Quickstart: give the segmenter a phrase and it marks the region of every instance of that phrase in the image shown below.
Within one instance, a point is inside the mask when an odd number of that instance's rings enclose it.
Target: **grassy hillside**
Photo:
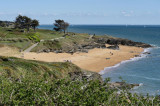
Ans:
[[[112,106],[123,105],[159,105],[160,101],[159,97],[157,95],[156,97],[142,96],[135,94],[134,95],[128,92],[128,90],[124,87],[119,91],[122,93],[117,93],[117,89],[113,89],[109,87],[108,80],[104,82],[100,81],[95,75],[92,77],[96,78],[88,80],[87,76],[94,73],[87,72],[82,70],[76,66],[71,63],[67,62],[63,63],[49,63],[33,61],[25,60],[16,58],[8,57],[10,58],[4,57],[0,57],[0,95],[0,105],[108,105]],[[85,76],[79,73],[89,73]],[[74,75],[74,78],[71,77]]]
[[[36,52],[45,49],[64,49],[62,50],[66,51],[70,49],[74,49],[75,47],[75,45],[82,45],[93,44],[94,40],[89,37],[91,37],[90,35],[81,33],[82,34],[76,33],[74,33],[70,32],[66,34],[65,34],[62,32],[58,32],[50,30],[42,29],[37,29],[35,34],[32,28],[28,34],[25,30],[25,32],[23,32],[19,29],[4,28],[0,27],[0,44],[4,45],[13,46],[23,50],[30,46],[34,43],[36,43],[31,39],[38,39],[37,41],[43,40],[41,41],[37,47],[32,50]],[[111,38],[113,37],[105,36],[104,38],[107,37]],[[99,36],[95,36],[96,38],[100,38]],[[54,39],[57,38],[59,39]],[[36,34],[36,38],[35,37]],[[53,41],[54,40],[56,41]]]
[[[8,28],[6,28],[0,27],[0,37],[3,38],[26,38],[27,31],[26,33],[25,33],[18,29]],[[36,32],[38,32],[40,36],[40,39],[53,39],[54,38],[63,36],[65,34],[62,33],[49,30],[37,29]],[[35,31],[32,29],[31,28],[30,33],[33,33]]]
[[[4,28],[0,27],[0,44],[2,45],[6,45],[14,47],[16,47],[23,50],[27,48],[33,44],[34,42],[28,39],[28,33],[25,33],[18,29],[6,28]],[[48,39],[52,39],[60,37],[61,37],[65,34],[62,33],[49,30],[37,29],[38,37],[39,40],[44,39],[44,40]],[[32,35],[36,32],[33,31],[33,29],[31,29],[29,34]]]
[[[127,86],[123,86],[123,88],[119,90],[119,88],[114,89],[109,87],[108,78],[104,83],[100,79],[100,75],[83,70],[69,62],[61,63],[50,63],[34,61],[21,59],[10,57],[0,57],[0,105],[108,105],[112,106],[121,105],[160,105],[160,100],[158,96],[154,97],[137,95],[138,94],[132,94],[128,92]],[[118,89],[120,93],[117,93]]]
[[[76,46],[84,44],[88,44],[93,42],[94,41],[88,38],[91,37],[87,34],[76,34],[68,33],[65,37],[53,40],[47,40],[39,43],[37,47],[32,50],[34,52],[40,51],[44,49],[54,49],[58,50],[63,49],[65,51],[67,51],[73,49],[75,46],[76,44]]]
[[[37,29],[35,34],[32,28],[28,34],[25,30],[25,32],[23,32],[19,29],[4,28],[0,27],[0,44],[2,45],[6,45],[14,47],[16,47],[19,49],[24,50],[32,45],[36,42],[40,42],[33,50],[32,48],[32,52],[55,52],[59,53],[64,52],[69,53],[82,52],[86,52],[90,49],[97,48],[105,48],[105,44],[117,45],[118,44],[130,46],[142,47],[147,48],[147,47],[151,47],[150,45],[138,42],[131,41],[126,39],[115,38],[110,36],[93,36],[88,34],[78,33],[68,32],[70,33],[65,34],[62,32],[58,32],[50,30],[42,29]]]
[[[0,57],[0,75],[15,79],[19,79],[27,77],[29,77],[33,79],[35,78],[38,79],[51,79],[68,78],[69,76],[69,74],[67,73],[74,72],[81,72],[82,70],[80,68],[69,62],[59,63],[61,62],[53,63],[49,63],[33,61],[20,59],[12,57]]]

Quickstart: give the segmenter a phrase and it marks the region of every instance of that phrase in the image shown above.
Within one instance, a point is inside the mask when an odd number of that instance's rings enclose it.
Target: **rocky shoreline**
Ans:
[[[74,81],[77,80],[81,81],[85,80],[89,81],[94,80],[98,80],[102,83],[106,83],[105,82],[102,78],[100,74],[87,71],[77,71],[73,72],[70,72],[68,73],[70,77],[70,79]],[[131,89],[137,86],[141,86],[138,84],[131,84],[123,82],[107,82],[110,88],[113,89],[117,89],[117,90],[125,88],[127,89]]]
[[[88,53],[88,50],[96,48],[108,48],[106,47],[106,44],[113,45],[109,47],[107,47],[110,49],[119,50],[119,46],[118,45],[132,46],[146,48],[153,47],[150,45],[145,43],[139,42],[135,42],[131,40],[118,38],[114,38],[98,37],[92,37],[92,40],[89,40],[91,41],[84,44],[83,43],[81,44],[76,44],[78,43],[73,44],[70,46],[66,48],[67,47],[53,48],[51,47],[47,48],[47,47],[38,51],[39,53],[41,52],[45,52],[49,53],[47,52],[63,53],[70,53],[72,54],[76,52],[81,52]],[[52,40],[54,41],[47,41],[52,47],[52,44],[54,44],[60,41],[56,40]]]
[[[132,46],[144,48],[148,48],[152,47],[151,45],[144,43],[140,42],[136,42],[131,40],[119,38],[112,38],[108,39],[104,37],[98,38],[93,38],[95,37],[91,38],[95,41],[89,44],[81,45],[79,46],[75,45],[75,48],[79,48],[77,49],[78,50],[74,49],[71,51],[67,51],[67,53],[74,53],[78,51],[79,52],[84,52],[88,53],[89,48],[90,49],[97,48],[106,48],[116,50],[119,50],[119,46],[118,45]],[[83,72],[77,73],[78,72],[74,73],[76,72],[72,73],[74,72],[70,73],[69,73],[72,80],[74,80],[78,78],[78,80],[84,80],[82,79],[93,80],[98,80],[102,82],[103,84],[104,82],[100,74],[96,73],[89,72],[89,76],[88,73]],[[112,83],[108,83],[110,87],[110,88],[115,89],[120,89],[125,87],[127,89],[131,89],[137,86],[141,86],[138,84],[131,84],[123,82],[110,82]],[[57,51],[56,52],[57,53],[63,53],[63,50],[59,51],[61,52]],[[106,44],[112,45],[108,47],[106,47],[106,46]],[[145,54],[151,54],[148,52],[144,52],[146,53],[142,53]],[[54,52],[56,51],[52,51]]]

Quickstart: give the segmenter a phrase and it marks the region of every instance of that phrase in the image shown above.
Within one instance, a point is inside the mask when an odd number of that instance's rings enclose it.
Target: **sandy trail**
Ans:
[[[99,71],[104,70],[105,67],[114,66],[116,64],[120,63],[121,61],[128,60],[131,58],[135,57],[135,55],[139,55],[144,50],[143,48],[127,46],[121,46],[120,44],[120,50],[103,49],[97,48],[91,50],[90,49],[88,53],[74,53],[73,55],[66,53],[57,53],[59,54],[53,53],[35,53],[31,52],[20,54],[22,55],[17,55],[16,57],[33,60],[36,60],[48,62],[59,62],[70,61],[78,66],[83,69],[90,70],[88,71],[101,72]]]
[[[25,50],[23,51],[25,52],[29,52],[39,44],[40,43],[36,43],[34,44]]]

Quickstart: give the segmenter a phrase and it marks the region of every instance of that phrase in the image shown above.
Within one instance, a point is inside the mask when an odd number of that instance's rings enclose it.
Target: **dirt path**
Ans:
[[[25,52],[29,52],[39,44],[40,43],[35,43],[37,44],[34,44],[25,50],[23,51]]]
[[[36,43],[31,46],[25,50],[23,51],[25,52],[29,52],[39,44],[39,42],[37,43]],[[66,37],[58,37],[60,38],[49,39],[53,41],[54,40],[64,39]],[[43,39],[41,40],[39,41],[42,42],[46,41]]]

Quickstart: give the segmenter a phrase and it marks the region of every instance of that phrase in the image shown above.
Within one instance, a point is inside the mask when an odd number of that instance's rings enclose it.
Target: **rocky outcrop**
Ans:
[[[77,71],[73,72],[70,72],[68,73],[71,80],[76,81],[74,80],[83,81],[84,80],[89,81],[94,80],[98,80],[103,84],[104,83],[100,74],[91,72],[83,71]],[[121,89],[125,89],[123,88],[127,89],[131,89],[137,86],[139,86],[139,84],[130,84],[123,82],[111,82],[113,83],[108,83],[110,89],[119,89],[117,90]]]
[[[100,80],[98,81],[103,82],[100,74],[91,72],[89,72],[83,71],[85,72],[81,71],[77,71],[79,72],[76,71],[74,72],[70,72],[69,75],[72,81],[73,80],[79,80],[80,81],[85,80],[89,81],[92,80]]]
[[[109,87],[113,89],[123,89],[123,88],[127,89],[131,89],[137,86],[139,86],[139,84],[130,84],[123,82],[112,82],[114,83],[109,83]]]
[[[83,52],[88,53],[88,50],[96,48],[106,48],[106,45],[107,44],[112,45],[108,47],[107,48],[110,49],[119,50],[119,46],[117,45],[121,45],[132,46],[145,48],[152,47],[151,45],[139,42],[135,42],[127,39],[115,38],[107,37],[101,36],[103,37],[94,37],[90,40],[82,43],[79,43],[75,41],[75,42],[69,44],[69,46],[63,45],[61,45],[59,41],[48,41],[44,43],[44,47],[45,46],[42,50],[37,51],[40,52],[47,52],[64,53],[70,53],[72,54],[76,52]]]
[[[149,52],[145,52],[142,54],[152,54]]]
[[[107,47],[108,49],[119,50],[119,46],[118,45],[115,45]]]
[[[46,48],[42,50],[38,51],[41,52],[47,52],[48,54],[48,52],[63,53],[72,53],[70,54],[77,52],[83,52],[88,53],[88,50],[95,48],[106,48],[106,45],[105,44],[97,43],[92,42],[92,43],[77,45],[78,44],[73,44],[72,46],[68,47],[63,47],[56,49],[58,48],[52,48],[52,45],[50,48]]]
[[[117,45],[121,45],[132,46],[146,48],[153,47],[150,45],[145,43],[139,42],[135,42],[127,39],[115,38],[98,38],[100,39],[96,39],[94,40],[98,43],[104,44]]]

